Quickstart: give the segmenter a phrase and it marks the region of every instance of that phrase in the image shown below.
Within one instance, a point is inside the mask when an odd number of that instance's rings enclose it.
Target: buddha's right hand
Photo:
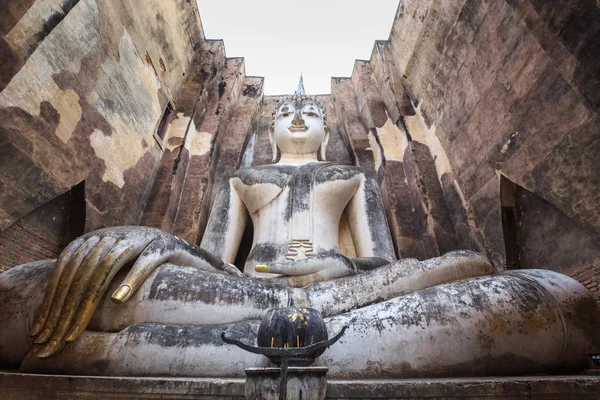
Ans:
[[[170,262],[212,271],[224,271],[230,274],[241,275],[239,271],[230,265],[223,262],[204,250],[158,229],[138,226],[126,226],[103,229],[91,232],[71,242],[61,253],[49,278],[43,302],[39,309],[36,323],[31,333],[36,344],[43,344],[36,353],[37,357],[44,358],[59,352],[66,343],[75,340],[83,333],[115,274],[124,266],[134,260],[136,260],[127,276],[112,296],[114,302],[121,303],[127,300],[146,279],[156,267],[166,262]]]

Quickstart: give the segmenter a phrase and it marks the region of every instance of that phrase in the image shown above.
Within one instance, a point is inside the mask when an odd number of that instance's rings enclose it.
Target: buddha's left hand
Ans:
[[[358,271],[357,267],[351,258],[342,255],[338,253],[324,253],[311,258],[285,263],[262,265],[257,265],[255,268],[257,272],[264,272],[280,274],[283,276],[273,278],[270,280],[291,287],[303,287],[311,283],[331,280],[356,274]]]
[[[114,302],[124,303],[159,265],[168,262],[209,271],[215,271],[240,276],[240,272],[234,266],[225,263],[205,250],[158,229],[138,226],[125,226],[102,229],[88,233],[70,243],[62,252],[55,264],[46,289],[44,300],[38,310],[37,321],[31,332],[34,342],[40,345],[36,354],[39,358],[49,357],[61,350],[66,343],[75,340],[83,333],[116,273],[128,263],[134,263],[130,271],[112,297]]]

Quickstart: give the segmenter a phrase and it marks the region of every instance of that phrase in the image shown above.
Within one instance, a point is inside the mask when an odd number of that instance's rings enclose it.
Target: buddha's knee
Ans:
[[[53,259],[28,263],[18,266],[0,275],[0,323],[0,364],[4,367],[18,367],[33,344],[29,335],[35,313],[43,299],[45,286],[55,261]]]
[[[600,336],[595,334],[600,329],[600,320],[598,316],[598,306],[592,294],[579,282],[565,275],[553,271],[537,269],[506,271],[503,275],[512,275],[528,281],[540,288],[544,294],[543,299],[548,308],[553,308],[560,318],[560,324],[562,332],[564,353],[561,358],[564,364],[572,364],[576,362],[591,348],[600,348]]]
[[[402,377],[465,375],[521,374],[560,369],[573,369],[585,366],[585,353],[593,348],[592,325],[596,323],[596,305],[592,295],[578,282],[564,275],[545,270],[523,270],[446,283],[328,319],[328,328],[335,331],[346,325],[350,326],[344,337],[345,346],[334,346],[319,359],[326,365],[331,365],[330,374],[344,378],[357,376]],[[376,371],[365,370],[365,359],[368,364],[378,366]]]

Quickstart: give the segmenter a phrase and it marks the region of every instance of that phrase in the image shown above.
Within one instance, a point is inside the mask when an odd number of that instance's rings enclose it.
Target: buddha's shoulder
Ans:
[[[240,180],[246,185],[251,185],[265,183],[275,184],[281,187],[285,186],[289,179],[293,174],[297,167],[286,165],[279,165],[273,164],[271,165],[264,165],[241,168],[235,171],[231,176],[232,179],[238,178]]]
[[[329,164],[319,169],[319,170],[315,177],[315,181],[318,183],[340,180],[348,180],[356,176],[366,176],[368,172],[359,167],[349,165],[335,164]]]
[[[276,164],[256,166],[238,169],[231,176],[232,180],[236,178],[246,185],[251,185],[265,183],[269,183],[284,187],[294,175],[314,174],[315,183],[321,183],[338,180],[347,180],[358,175],[367,175],[368,172],[359,167],[323,162],[305,164],[302,168],[291,165],[280,165]]]

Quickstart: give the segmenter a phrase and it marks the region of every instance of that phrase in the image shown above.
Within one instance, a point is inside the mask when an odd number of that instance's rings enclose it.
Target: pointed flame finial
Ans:
[[[298,86],[295,92],[295,94],[305,95],[305,91],[303,83],[303,79],[302,72],[299,81]]]

